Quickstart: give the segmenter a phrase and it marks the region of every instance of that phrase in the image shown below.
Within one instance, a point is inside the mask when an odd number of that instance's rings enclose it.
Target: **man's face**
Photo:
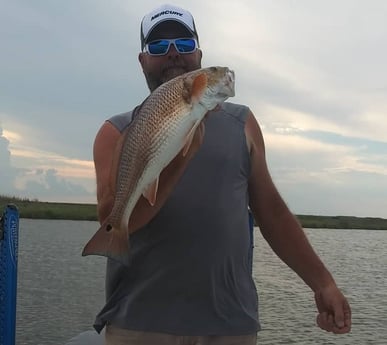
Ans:
[[[139,58],[149,89],[152,91],[165,82],[182,74],[201,68],[201,60],[202,54],[200,50],[198,49],[191,53],[185,54],[180,54],[176,49],[172,43],[167,54],[159,56],[153,56],[145,52],[139,53]],[[183,33],[177,28],[178,24],[171,23],[171,25],[165,25],[160,29],[157,30],[157,35],[154,39],[164,39],[183,38],[188,36]]]

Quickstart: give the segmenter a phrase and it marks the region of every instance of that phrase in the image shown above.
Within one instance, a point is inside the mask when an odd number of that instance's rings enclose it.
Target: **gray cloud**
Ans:
[[[13,182],[15,173],[17,173],[16,169],[12,168],[10,160],[11,154],[9,150],[9,141],[3,135],[3,130],[0,126],[0,193],[4,195],[12,195],[13,189]]]
[[[92,142],[99,127],[107,117],[127,110],[139,103],[148,93],[137,58],[139,47],[138,42],[127,38],[133,36],[134,26],[138,30],[137,23],[127,20],[127,16],[113,2],[106,6],[104,1],[70,1],[64,6],[48,1],[7,2],[7,10],[0,11],[0,20],[2,43],[5,48],[0,56],[0,90],[1,111],[31,127],[44,134],[38,141],[36,148],[44,150],[48,147],[58,153],[72,158],[76,151],[77,158],[90,159]],[[131,72],[129,66],[137,68]],[[123,18],[112,19],[117,15]]]
[[[195,1],[188,6],[196,16],[204,57],[203,65],[225,63],[237,71],[237,96],[234,101],[251,105],[260,122],[269,130],[276,116],[262,112],[272,106],[306,114],[318,120],[323,119],[333,124],[332,128],[347,129],[328,138],[309,133],[309,138],[324,144],[352,146],[348,138],[338,138],[338,134],[350,136],[353,128],[369,141],[351,143],[359,148],[355,157],[362,163],[385,165],[382,121],[378,127],[380,132],[376,140],[372,117],[365,126],[359,121],[376,109],[382,113],[385,108],[387,46],[380,43],[387,40],[385,21],[387,3],[383,0],[376,0],[369,4],[359,0],[313,2],[302,0],[296,2],[246,1],[237,2],[227,1],[221,9],[215,2]],[[157,1],[140,2],[134,11],[132,2],[116,0],[51,1],[47,0],[5,1],[0,12],[0,33],[3,50],[0,56],[0,112],[6,116],[7,123],[17,123],[13,130],[26,138],[23,149],[30,147],[36,150],[78,160],[91,160],[93,140],[98,129],[107,117],[131,109],[145,98],[148,92],[137,57],[139,50],[139,27],[142,14],[158,5]],[[288,158],[285,153],[273,152],[268,146],[268,158],[275,178],[291,204],[300,212],[334,211],[335,199],[341,206],[336,208],[344,213],[347,200],[347,213],[354,213],[359,210],[348,201],[351,189],[359,195],[368,195],[366,190],[377,191],[376,181],[384,187],[383,176],[371,178],[365,173],[353,174],[348,172],[341,187],[307,178],[314,174],[334,167],[340,153],[316,157],[315,153],[298,151]],[[37,170],[33,166],[33,157],[24,163],[29,169],[17,169],[11,165],[12,159],[7,139],[0,135],[0,192],[33,192],[32,197],[59,199],[86,192],[77,182],[89,179],[85,176],[71,181],[60,177],[58,171],[65,166],[56,165],[53,169]],[[16,177],[23,180],[26,191],[20,191],[13,187]],[[229,24],[231,9],[235,9],[232,15],[233,28]],[[379,194],[375,194],[375,200],[384,205]],[[304,184],[294,177],[304,175]],[[22,166],[22,158],[12,160]],[[28,128],[23,133],[15,128]],[[373,205],[371,193],[368,204]],[[379,207],[380,214],[387,212]]]
[[[266,71],[263,66],[255,66],[254,79],[245,71],[241,71],[240,76],[241,80],[239,93],[242,94],[244,99],[257,99],[257,95],[259,95],[258,99],[260,104],[268,104],[300,112],[307,113],[318,118],[330,119],[337,123],[348,124],[351,118],[359,114],[364,110],[358,102],[349,103],[343,100],[342,102],[337,100],[331,99],[321,96],[309,88],[303,88],[282,77]]]
[[[58,176],[56,169],[39,169],[35,170],[21,169],[13,167],[11,163],[11,153],[9,149],[9,140],[3,136],[3,130],[0,126],[0,194],[4,195],[30,198],[44,200],[56,199],[73,197],[74,199],[87,196],[92,196],[95,194],[89,192],[86,188],[79,184],[73,183],[65,179]],[[23,188],[17,188],[15,185],[17,179],[25,180],[25,184]]]
[[[65,179],[58,177],[56,169],[48,169],[46,170],[39,170],[35,172],[35,176],[39,178],[39,182],[32,180],[27,180],[25,187],[25,192],[27,195],[34,196],[34,198],[42,198],[42,200],[48,200],[59,197],[63,200],[67,200],[71,197],[75,198],[86,195],[92,195],[84,187],[78,184],[75,184]]]
[[[294,183],[287,183],[279,182],[278,186],[281,193],[284,197],[292,211],[296,213],[328,215],[340,215],[368,217],[386,217],[386,201],[385,192],[387,189],[387,178],[383,175],[364,172],[359,172],[347,171],[345,172],[332,174],[331,178],[322,182],[312,176],[304,181],[298,180]]]

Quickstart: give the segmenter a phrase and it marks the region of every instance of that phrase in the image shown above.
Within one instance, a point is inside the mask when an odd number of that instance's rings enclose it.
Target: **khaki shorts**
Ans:
[[[256,345],[257,334],[238,336],[178,336],[169,334],[161,333],[148,332],[134,331],[118,328],[111,325],[107,325],[105,335],[106,345]]]

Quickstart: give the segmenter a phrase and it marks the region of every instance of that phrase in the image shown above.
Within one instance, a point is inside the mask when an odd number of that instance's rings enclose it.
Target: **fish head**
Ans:
[[[220,103],[231,97],[235,96],[235,75],[233,71],[226,67],[215,66],[215,67],[204,68],[202,71],[206,74],[207,78],[207,86],[201,98],[200,103],[204,106],[209,110],[213,109]]]

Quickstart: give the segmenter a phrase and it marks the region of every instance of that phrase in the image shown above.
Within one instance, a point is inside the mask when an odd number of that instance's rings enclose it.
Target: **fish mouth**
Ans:
[[[224,97],[231,97],[235,96],[235,75],[234,71],[230,70],[229,69],[226,73],[225,77],[224,88],[225,90],[223,91],[218,94]]]
[[[235,82],[235,72],[232,70],[228,70],[226,74],[230,81],[233,83]]]

